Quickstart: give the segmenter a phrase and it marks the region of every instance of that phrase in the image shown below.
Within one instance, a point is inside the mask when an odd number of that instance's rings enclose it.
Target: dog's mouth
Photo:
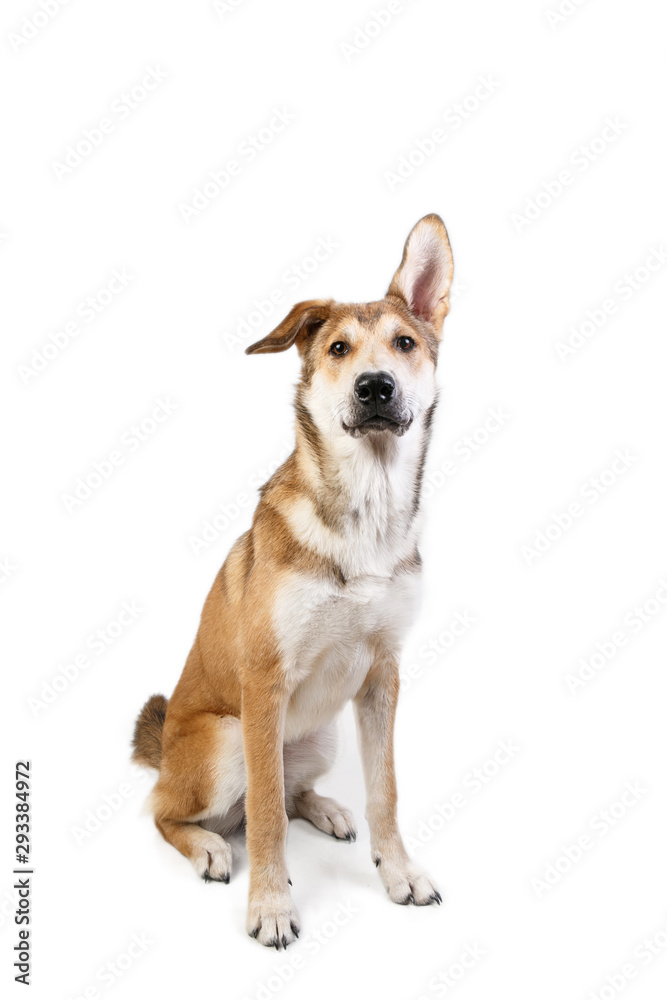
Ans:
[[[402,420],[383,415],[375,414],[355,424],[348,425],[344,421],[342,424],[344,430],[353,437],[361,437],[371,433],[381,433],[390,432],[397,436],[404,434],[408,429],[412,421],[412,417]]]

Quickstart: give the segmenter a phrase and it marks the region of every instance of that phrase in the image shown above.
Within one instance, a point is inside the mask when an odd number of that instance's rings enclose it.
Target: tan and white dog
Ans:
[[[397,825],[392,731],[399,688],[399,654],[404,634],[414,618],[420,572],[418,543],[421,479],[436,400],[435,367],[453,274],[452,254],[445,226],[436,214],[420,220],[408,236],[400,265],[383,300],[360,305],[321,300],[298,303],[274,331],[246,350],[250,354],[278,352],[296,344],[303,364],[296,396],[296,444],[293,453],[263,487],[251,528],[235,542],[205,601],[198,634],[172,697],[151,696],[136,722],[133,759],[160,771],[151,802],[161,835],[189,859],[203,879],[229,882],[232,854],[223,836],[245,823],[250,869],[247,932],[267,946],[285,947],[299,935],[299,919],[291,898],[284,850],[289,817],[302,817],[340,840],[356,839],[352,815],[335,801],[318,795],[313,785],[332,765],[335,749],[335,718],[350,699],[354,704],[366,785],[372,856],[392,901],[425,905],[442,900],[431,880],[408,859]]]

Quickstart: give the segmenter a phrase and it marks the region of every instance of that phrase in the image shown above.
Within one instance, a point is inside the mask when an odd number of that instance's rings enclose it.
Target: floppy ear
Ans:
[[[296,342],[298,350],[301,352],[309,336],[317,330],[329,316],[332,300],[311,300],[296,304],[282,322],[269,334],[261,340],[247,347],[245,353],[249,354],[282,352]]]
[[[402,260],[386,295],[399,297],[412,313],[432,326],[436,334],[440,335],[443,322],[449,310],[449,295],[453,274],[453,259],[447,231],[440,217],[434,213],[421,219],[411,231],[405,245]]]

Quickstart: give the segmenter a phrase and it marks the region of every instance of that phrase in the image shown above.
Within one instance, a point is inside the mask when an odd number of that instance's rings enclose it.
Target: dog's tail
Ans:
[[[133,749],[132,760],[141,765],[159,769],[162,753],[162,732],[166,714],[167,700],[162,694],[155,694],[149,698],[143,707],[136,721],[132,743]]]

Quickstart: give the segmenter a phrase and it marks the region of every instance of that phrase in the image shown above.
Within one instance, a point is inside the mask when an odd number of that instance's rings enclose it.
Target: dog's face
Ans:
[[[435,397],[435,365],[437,354],[437,342],[431,331],[397,302],[386,300],[362,305],[331,305],[327,319],[309,339],[304,357],[303,376],[300,397],[320,431],[328,436],[346,434],[356,438],[387,433],[401,436],[432,404]]]
[[[247,349],[247,354],[283,351],[295,342],[303,360],[302,376],[296,406],[305,410],[321,435],[331,443],[335,437],[375,438],[385,435],[402,436],[430,410],[436,398],[435,369],[443,322],[448,310],[453,268],[451,249],[444,225],[438,216],[430,215],[420,221],[409,235],[399,267],[384,299],[358,306],[321,300],[299,303],[272,333]]]

